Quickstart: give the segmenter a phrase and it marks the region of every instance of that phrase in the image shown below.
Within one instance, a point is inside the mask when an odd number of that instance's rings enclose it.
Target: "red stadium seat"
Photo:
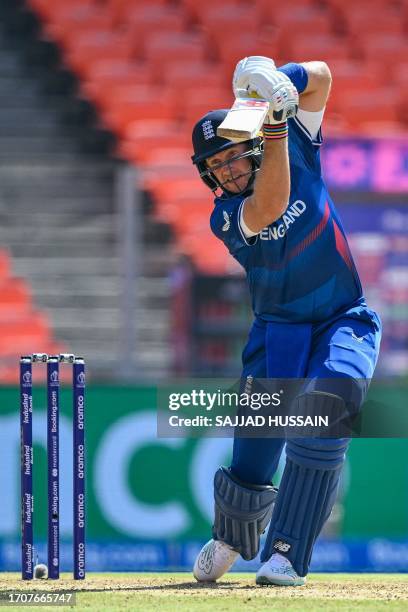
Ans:
[[[185,88],[190,89],[195,86],[205,86],[209,89],[218,88],[225,88],[225,82],[223,74],[218,65],[214,63],[191,61],[187,58],[186,60],[172,64],[168,64],[162,76],[166,84],[177,89],[182,95]]]
[[[123,22],[125,13],[133,8],[139,8],[144,5],[144,6],[165,7],[168,5],[168,0],[149,0],[149,2],[142,2],[139,0],[105,0],[107,8],[111,13],[114,19],[114,24],[122,24]]]
[[[138,6],[131,3],[122,10],[122,21],[120,25],[133,39],[135,43],[135,50],[140,54],[142,53],[145,45],[150,39],[153,33],[159,33],[168,32],[172,34],[180,34],[184,32],[186,27],[183,13],[174,7],[163,5],[147,4]]]
[[[230,6],[221,3],[211,7],[206,7],[206,10],[201,12],[200,21],[209,40],[217,40],[224,39],[224,44],[228,45],[233,38],[242,36],[242,34],[257,33],[263,23],[262,16],[257,9],[256,4],[245,4],[237,5],[232,11]],[[228,32],[228,38],[226,38],[226,32]]]
[[[382,36],[385,34],[399,37],[403,35],[404,27],[404,21],[400,12],[394,8],[390,3],[388,6],[384,6],[380,13],[374,9],[368,10],[368,6],[354,6],[352,11],[343,8],[343,16],[348,32],[352,35],[357,37],[368,32]]]
[[[166,66],[175,62],[185,60],[203,62],[207,60],[206,47],[206,41],[201,34],[181,34],[165,32],[162,33],[154,32],[145,42],[143,58],[147,60],[152,70],[158,79],[166,69]]]
[[[303,61],[322,60],[329,63],[333,61],[341,61],[353,59],[352,50],[344,38],[318,34],[312,37],[308,34],[298,34],[288,43],[290,47],[291,57],[292,61]]]
[[[356,96],[354,92],[344,91],[336,99],[336,103],[341,114],[345,115],[349,123],[354,126],[358,126],[361,122],[372,121],[398,121],[399,118],[397,109],[400,98],[400,94],[397,89],[393,89],[392,87],[388,87],[386,91],[382,90],[378,90],[371,92],[369,96],[366,95]]]
[[[207,11],[210,11],[214,8],[219,8],[220,4],[219,0],[206,0],[206,2],[197,2],[197,0],[181,0],[182,6],[188,16],[189,16],[196,22],[201,25]],[[239,0],[227,0],[222,6],[232,15],[237,8],[239,10],[240,3]]]
[[[75,39],[82,33],[86,36],[89,32],[96,31],[110,30],[112,26],[112,16],[102,7],[96,7],[93,5],[89,5],[80,6],[67,4],[60,7],[58,11],[54,11],[52,17],[46,25],[46,30],[47,34],[65,47],[69,49]]]
[[[398,36],[390,34],[385,34],[366,32],[362,32],[354,44],[357,53],[364,59],[369,60],[374,57],[379,64],[389,68],[396,62],[404,62],[408,65],[408,46],[406,43],[406,36]]]
[[[106,91],[104,95],[104,99],[100,101],[100,106],[102,117],[110,128],[116,131],[123,137],[126,133],[129,125],[136,120],[144,119],[148,120],[157,119],[174,119],[178,111],[176,106],[173,92],[152,86],[126,86],[120,87],[118,86],[110,91]]]
[[[102,58],[113,60],[128,60],[132,58],[133,52],[132,40],[131,42],[123,34],[114,32],[110,30],[105,30],[95,31],[93,29],[86,33],[82,32],[70,40],[70,49],[66,51],[65,58],[70,67],[82,77],[87,77],[89,63]]]
[[[81,83],[81,90],[97,104],[103,106],[106,101],[108,95],[117,88],[123,89],[126,87],[132,88],[135,86],[149,87],[153,85],[152,80],[152,76],[146,64],[136,63],[127,59],[121,59],[111,60],[105,58],[91,62],[87,66],[87,79]]]
[[[241,36],[234,37],[229,40],[227,44],[223,40],[221,35],[215,42],[218,56],[223,65],[222,67],[227,84],[231,83],[233,72],[237,62],[244,57],[250,55],[262,55],[276,59],[279,53],[278,33],[276,28],[270,27],[263,27],[257,32],[243,32]]]
[[[95,0],[72,0],[68,3],[64,0],[54,0],[51,2],[48,0],[28,0],[28,3],[31,8],[38,13],[41,18],[47,23],[51,22],[55,22],[58,16],[64,15],[79,14],[87,11],[89,6],[92,11],[96,6]]]
[[[318,8],[310,6],[297,6],[291,3],[286,4],[282,3],[278,4],[270,3],[266,21],[272,23],[279,28],[286,38],[285,42],[289,42],[293,39],[300,35],[308,34],[311,39],[316,35],[329,35],[332,31],[332,16],[330,12],[322,8]]]
[[[163,221],[177,225],[180,216],[189,217],[192,212],[193,217],[197,215],[201,220],[205,218],[208,226],[212,207],[211,199],[207,198],[196,198],[193,193],[190,197],[181,198],[175,202],[157,201],[155,207],[155,216]]]
[[[10,256],[6,250],[1,248],[0,253],[0,282],[9,277],[10,273]]]
[[[124,135],[124,139],[119,145],[119,154],[128,159],[137,163],[145,163],[151,154],[151,150],[157,147],[157,135],[160,135],[160,149],[168,151],[168,155],[172,154],[169,149],[179,148],[183,147],[191,156],[191,138],[186,130],[182,130],[176,122],[167,120],[138,120],[130,123],[127,127]]]
[[[207,198],[211,203],[211,193],[208,187],[201,181],[195,168],[192,167],[192,175],[185,177],[175,177],[173,176],[163,177],[159,175],[147,178],[144,182],[145,188],[147,188],[152,192],[153,196],[156,201],[162,201],[168,203],[173,202],[177,203],[182,195],[194,194],[194,198],[198,197]]]
[[[195,87],[183,97],[182,103],[179,107],[179,116],[185,123],[190,133],[194,125],[199,119],[209,111],[221,108],[230,108],[234,100],[232,89],[227,88],[220,90],[208,90],[205,86],[201,88]]]

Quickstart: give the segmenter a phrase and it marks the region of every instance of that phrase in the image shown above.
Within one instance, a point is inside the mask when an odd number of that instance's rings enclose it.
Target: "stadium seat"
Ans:
[[[106,103],[107,94],[111,95],[111,92],[117,88],[124,89],[125,87],[144,86],[149,87],[153,85],[151,74],[146,65],[123,59],[112,60],[102,59],[102,60],[87,64],[87,77],[82,81],[80,86],[83,93],[97,104],[102,106]]]
[[[216,48],[218,57],[222,65],[224,76],[228,85],[231,83],[233,71],[238,60],[249,55],[262,55],[276,59],[280,54],[277,28],[271,27],[261,27],[258,32],[244,32],[239,36],[230,39],[226,45],[223,41],[223,37],[216,38],[214,43]]]
[[[278,27],[284,35],[293,39],[297,37],[297,35],[307,33],[311,39],[315,35],[330,35],[332,29],[331,12],[324,9],[311,6],[298,6],[291,3],[286,4],[282,3],[277,4],[273,3],[269,3],[269,9],[267,9],[266,18],[267,22],[271,23]],[[290,42],[287,37],[285,42]]]
[[[186,127],[190,133],[195,123],[204,115],[211,110],[222,108],[228,108],[232,106],[234,100],[232,90],[228,88],[213,90],[209,90],[204,86],[202,87],[193,87],[183,99],[178,109],[178,117],[184,122]]]
[[[190,89],[195,86],[206,87],[209,89],[216,88],[225,88],[225,84],[224,76],[218,64],[207,62],[190,61],[188,58],[183,61],[172,64],[168,64],[162,76],[165,84],[175,88],[183,95],[185,88]]]
[[[87,32],[80,32],[70,40],[70,47],[65,54],[65,58],[68,64],[80,77],[85,78],[87,77],[89,63],[102,58],[113,60],[130,60],[133,55],[133,50],[132,41],[130,41],[121,33],[114,32],[111,30],[91,30]]]
[[[241,4],[237,6],[232,10],[230,6],[219,2],[216,6],[208,7],[200,13],[200,21],[205,33],[209,40],[219,40],[222,36],[224,39],[224,44],[228,44],[230,40],[236,37],[240,37],[242,34],[257,33],[263,22],[262,16],[257,9],[256,4]],[[226,32],[228,32],[228,43],[225,38]]]
[[[137,9],[141,6],[158,7],[167,7],[169,3],[168,0],[151,0],[148,2],[142,2],[139,0],[105,0],[106,7],[111,13],[113,17],[115,25],[118,25],[123,23],[125,13],[133,8]]]
[[[388,7],[384,6],[379,17],[378,11],[371,9],[369,11],[367,6],[354,6],[352,11],[343,8],[343,15],[347,30],[353,36],[359,37],[362,34],[368,33],[375,34],[382,36],[385,34],[400,37],[404,31],[404,21],[400,11],[395,10],[390,3]]]
[[[45,27],[47,34],[58,42],[65,48],[69,49],[80,34],[86,35],[91,32],[110,30],[112,26],[112,16],[105,10],[101,7],[95,7],[94,5],[76,6],[71,6],[69,4],[61,6],[59,10],[54,12]]]
[[[143,163],[149,158],[152,149],[157,148],[157,137],[160,136],[160,150],[166,150],[183,147],[191,156],[191,138],[187,131],[183,129],[176,122],[168,120],[137,120],[129,124],[126,129],[123,139],[119,145],[119,153],[132,161],[139,163]]]
[[[290,50],[290,56],[293,61],[302,61],[323,60],[327,62],[342,60],[341,61],[353,59],[353,49],[344,38],[326,34],[324,35],[317,34],[312,37],[306,33],[299,33],[288,42]]]
[[[398,106],[400,98],[400,94],[398,90],[389,86],[386,91],[380,89],[371,92],[369,96],[356,96],[354,92],[344,91],[336,99],[337,110],[347,116],[347,120],[352,126],[357,126],[364,121],[398,121]]]
[[[47,23],[54,22],[64,16],[77,14],[78,15],[86,13],[89,10],[93,10],[96,8],[96,4],[95,0],[72,0],[68,3],[64,0],[54,0],[51,2],[48,0],[27,0],[28,5]]]
[[[364,59],[369,60],[375,57],[378,63],[384,67],[389,69],[396,62],[405,62],[406,66],[408,63],[408,48],[406,36],[402,35],[384,34],[368,32],[362,32],[354,44],[358,56]]]
[[[212,204],[210,199],[199,198],[195,197],[195,194],[191,194],[191,196],[178,199],[179,200],[173,202],[161,201],[156,202],[154,210],[155,212],[155,216],[161,220],[175,225],[177,227],[181,227],[178,219],[182,216],[186,218],[192,218],[196,217],[200,219],[200,224],[204,218],[209,228],[209,221],[212,210]]]
[[[203,15],[208,11],[210,11],[215,8],[216,10],[220,5],[219,0],[208,0],[205,2],[197,2],[197,0],[181,0],[181,5],[188,16],[194,20],[197,24],[201,25],[203,21]],[[239,8],[240,4],[239,0],[226,0],[223,6],[232,15],[236,9]]]
[[[174,7],[166,5],[152,5],[148,4],[136,5],[131,3],[123,9],[121,22],[118,26],[125,31],[131,36],[135,43],[135,50],[139,55],[142,54],[144,47],[151,37],[152,33],[169,32],[173,34],[182,34],[186,27],[183,13]]]
[[[199,197],[207,198],[210,203],[212,202],[211,192],[199,178],[196,170],[192,166],[192,175],[183,177],[179,176],[162,177],[158,175],[149,177],[144,180],[144,186],[151,191],[155,201],[162,201],[168,203],[173,202],[178,203],[180,195],[185,197],[191,194],[194,198]]]
[[[10,273],[10,256],[8,252],[4,249],[0,249],[0,282],[9,277]]]
[[[135,86],[131,87],[127,85],[123,87],[119,86],[104,92],[103,97],[98,101],[102,116],[108,126],[118,132],[119,135],[123,137],[126,133],[128,126],[136,120],[143,119],[175,119],[179,111],[172,91],[152,86]]]
[[[186,57],[191,61],[205,62],[207,58],[207,44],[205,39],[200,33],[189,34],[187,33],[179,34],[171,32],[154,32],[146,39],[141,59],[144,59],[149,62],[149,66],[158,80],[165,70],[167,65],[180,61],[185,61]]]

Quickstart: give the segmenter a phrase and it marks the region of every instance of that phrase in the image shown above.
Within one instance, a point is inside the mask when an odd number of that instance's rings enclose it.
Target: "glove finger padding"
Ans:
[[[274,124],[282,122],[296,115],[298,109],[299,99],[298,93],[292,82],[288,85],[282,84],[278,86],[270,101],[270,109],[264,123]]]
[[[257,70],[261,71],[265,74],[270,74],[276,71],[276,66],[273,60],[269,58],[261,56],[253,56],[244,58],[237,63],[233,77],[232,84],[235,97],[238,97],[236,93],[236,89],[247,89],[249,82],[249,76]]]
[[[247,59],[244,69],[241,70],[237,78],[234,77],[234,93],[236,97],[258,97],[266,100],[270,102],[270,110],[266,118],[265,123],[273,124],[282,122],[296,115],[299,102],[299,96],[295,86],[285,74],[274,69],[267,65],[251,62]]]

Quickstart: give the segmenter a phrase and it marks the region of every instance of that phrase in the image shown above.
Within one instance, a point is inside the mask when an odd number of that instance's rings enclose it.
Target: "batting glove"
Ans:
[[[235,97],[260,97],[270,102],[270,110],[265,121],[266,123],[273,124],[282,122],[291,117],[295,116],[297,112],[299,101],[298,93],[295,87],[287,76],[283,73],[277,71],[273,60],[260,56],[251,56],[253,57],[245,58],[238,63],[233,76],[233,88]]]

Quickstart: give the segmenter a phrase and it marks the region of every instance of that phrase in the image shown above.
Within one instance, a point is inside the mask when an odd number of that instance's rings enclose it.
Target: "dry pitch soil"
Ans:
[[[4,573],[0,575],[0,591],[29,591],[38,590],[51,591],[72,590],[77,593],[76,606],[67,608],[35,606],[35,610],[91,609],[98,610],[158,610],[162,612],[209,611],[222,612],[226,611],[297,610],[404,610],[408,612],[408,574],[315,574],[310,576],[307,584],[303,587],[259,587],[254,584],[254,576],[247,574],[231,574],[215,585],[198,585],[189,573],[115,574],[89,574],[85,581],[73,581],[67,573],[57,582],[40,580],[25,582],[21,581],[18,574]],[[12,606],[16,610],[22,610],[28,607]]]

